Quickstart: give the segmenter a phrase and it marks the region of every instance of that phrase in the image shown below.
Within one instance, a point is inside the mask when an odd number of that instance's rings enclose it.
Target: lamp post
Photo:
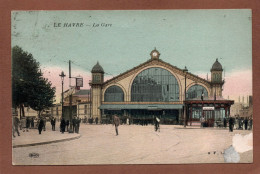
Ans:
[[[62,83],[62,118],[64,118],[64,117],[63,113],[64,115],[63,111],[63,107],[64,99],[63,100],[64,96],[63,98],[64,94],[63,91],[64,77],[66,76],[63,71],[62,71],[60,75],[59,76],[61,77]]]
[[[185,83],[184,96],[184,127],[186,127],[186,78],[188,70],[185,65],[185,69],[184,67],[183,72],[185,76]]]

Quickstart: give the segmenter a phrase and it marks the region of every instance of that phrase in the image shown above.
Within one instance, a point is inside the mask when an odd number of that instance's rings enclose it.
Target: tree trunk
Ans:
[[[20,104],[20,108],[19,106],[20,110],[20,121],[21,119],[21,118],[25,116],[24,108],[23,104]]]
[[[38,118],[40,118],[41,112],[43,111],[38,111]]]

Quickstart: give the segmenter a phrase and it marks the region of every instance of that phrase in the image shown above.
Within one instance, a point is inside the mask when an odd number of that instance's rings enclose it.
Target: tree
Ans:
[[[28,96],[28,105],[33,109],[37,111],[38,111],[38,116],[40,116],[42,111],[46,108],[53,106],[53,101],[55,94],[55,87],[51,87],[51,83],[46,79],[42,77],[41,77],[33,84],[34,86],[31,91],[31,95]]]
[[[14,108],[20,108],[20,115],[24,117],[24,106],[27,106],[38,109],[42,107],[46,107],[51,106],[52,100],[55,96],[55,88],[52,88],[50,82],[48,82],[48,79],[43,78],[40,68],[40,64],[34,59],[32,55],[22,50],[22,48],[16,46],[12,48],[12,102]],[[38,103],[40,105],[36,107],[34,102]],[[50,102],[47,104],[44,102]],[[41,101],[46,100],[48,101]]]

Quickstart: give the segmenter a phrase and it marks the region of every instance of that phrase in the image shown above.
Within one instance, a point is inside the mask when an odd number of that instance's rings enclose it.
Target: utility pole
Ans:
[[[69,98],[69,114],[70,124],[70,128],[69,133],[73,133],[72,126],[72,90],[71,90]],[[69,59],[69,76],[70,90],[71,88],[71,62]]]
[[[184,97],[184,127],[186,127],[186,118],[187,120],[186,116],[187,118],[186,108],[187,110],[186,105],[186,82],[188,69],[187,69],[185,65],[185,69],[184,67],[183,72],[185,76],[185,82]]]

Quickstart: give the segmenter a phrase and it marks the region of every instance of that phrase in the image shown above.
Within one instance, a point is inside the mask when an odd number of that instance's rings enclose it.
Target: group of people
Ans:
[[[242,119],[243,118],[238,117],[234,118],[235,117],[230,117],[228,121],[229,123],[229,128],[230,132],[233,132],[234,127],[235,129],[244,130],[242,129],[248,130],[252,130],[253,124],[253,119],[251,118],[246,117]]]
[[[34,117],[29,118],[31,117],[25,117],[27,118],[22,118],[19,125],[20,125],[20,130],[23,130],[23,132],[27,131],[28,133],[29,129],[31,129],[35,128],[35,127],[34,123],[35,119]]]
[[[89,123],[90,124],[94,124],[92,123],[98,124],[98,122],[99,120],[97,116],[95,119],[91,117],[87,119],[86,115],[83,120],[82,118],[82,122],[86,124]]]
[[[13,137],[15,137],[15,133],[17,133],[18,137],[19,135],[20,137],[19,126],[21,131],[22,130],[24,132],[29,132],[30,127],[31,128],[35,128],[34,123],[35,119],[33,118],[28,118],[30,117],[24,118],[23,117],[20,121],[19,118],[15,116],[14,118],[13,116]],[[42,130],[46,130],[45,126],[46,124],[46,119],[45,119],[41,117],[37,120],[37,127],[40,135],[42,131]]]
[[[74,118],[72,120],[72,132],[79,133],[79,126],[80,128],[81,119],[78,117],[74,116]],[[60,125],[60,130],[63,134],[65,131],[67,127],[67,132],[69,132],[69,126],[70,122],[68,119],[66,122],[64,118],[62,118]]]

